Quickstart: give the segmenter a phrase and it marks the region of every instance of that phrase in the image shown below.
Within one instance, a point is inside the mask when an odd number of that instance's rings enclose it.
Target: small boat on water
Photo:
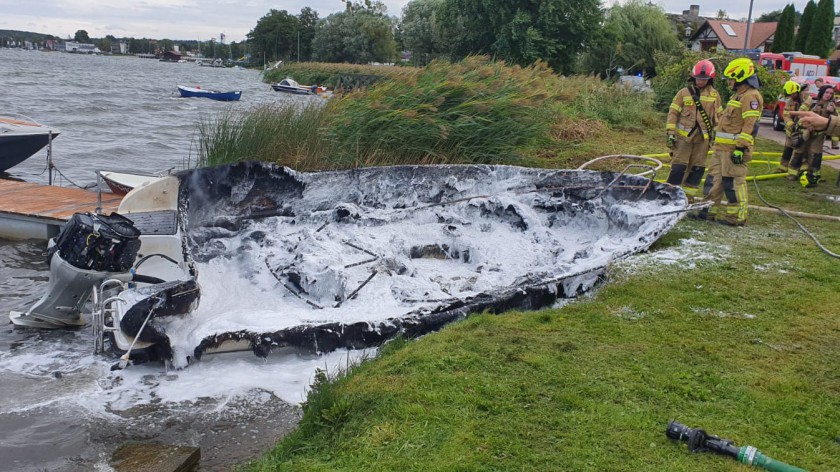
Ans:
[[[132,363],[164,359],[181,368],[209,353],[248,350],[261,357],[288,346],[316,353],[378,345],[395,336],[416,337],[477,312],[540,308],[585,292],[601,281],[610,262],[646,249],[680,220],[688,202],[681,188],[626,173],[523,168],[495,165],[400,166],[306,173],[265,163],[248,162],[180,171],[135,189],[123,199],[116,214],[77,213],[49,246],[50,279],[46,294],[27,311],[10,313],[13,324],[45,329],[92,325],[96,353],[106,346],[122,360],[114,368]],[[89,318],[81,312],[91,306]]]
[[[200,98],[208,98],[219,101],[237,101],[241,98],[242,91],[230,91],[224,92],[206,89],[202,89],[199,87],[191,87],[179,85],[177,87],[179,92],[182,97],[187,98],[199,97]]]
[[[331,93],[324,87],[313,85],[302,85],[298,83],[293,79],[289,78],[285,78],[278,83],[271,83],[271,87],[275,91],[300,95],[322,95]]]
[[[102,179],[115,195],[125,195],[136,187],[148,182],[153,182],[161,178],[175,168],[165,171],[153,174],[145,173],[135,173],[108,171],[97,171]]]
[[[51,143],[51,140],[59,135],[58,131],[22,115],[0,115],[0,172],[6,171],[30,157]]]

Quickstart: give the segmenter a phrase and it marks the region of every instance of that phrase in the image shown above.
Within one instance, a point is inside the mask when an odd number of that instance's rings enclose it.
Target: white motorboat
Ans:
[[[22,115],[0,115],[0,173],[19,164],[50,144],[52,140],[60,134],[57,130]]]
[[[332,94],[325,87],[314,85],[302,85],[298,83],[293,79],[287,77],[279,82],[270,84],[273,90],[275,91],[300,95],[318,95],[324,97],[330,96]]]

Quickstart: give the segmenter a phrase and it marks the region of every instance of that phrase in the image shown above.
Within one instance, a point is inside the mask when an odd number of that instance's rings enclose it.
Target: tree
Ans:
[[[254,47],[254,54],[265,57],[273,61],[280,59],[289,59],[297,57],[297,34],[300,29],[300,22],[296,17],[283,10],[272,9],[258,21],[256,26],[246,36]]]
[[[754,22],[780,22],[781,17],[784,11],[782,10],[777,10],[773,11],[764,13],[757,18]]]
[[[77,30],[74,36],[74,40],[75,42],[84,43],[90,43],[90,38],[87,31],[83,30]]]
[[[817,55],[824,58],[829,56],[831,52],[835,47],[833,31],[834,27],[834,0],[820,0],[814,16],[804,51],[807,54]]]
[[[313,57],[317,60],[329,62],[365,63],[374,62],[393,62],[396,56],[396,44],[394,38],[394,22],[384,11],[384,6],[379,2],[375,2],[371,8],[357,8],[360,4],[353,4],[354,8],[348,7],[347,11],[332,14],[321,21],[312,43]]]
[[[613,67],[620,66],[630,73],[653,71],[656,64],[654,55],[657,51],[672,53],[681,48],[681,44],[674,33],[670,22],[666,17],[661,7],[643,0],[630,0],[624,4],[617,4],[610,9],[604,27],[606,41],[600,44],[608,49],[599,51],[593,47],[588,54],[590,67],[595,66],[589,71],[607,71],[606,76],[610,75]],[[610,58],[610,63],[603,62],[604,58]]]
[[[797,51],[804,52],[806,49],[808,37],[813,26],[814,17],[816,13],[817,7],[813,0],[809,0],[805,7],[799,24],[799,28],[795,40],[795,47]]]
[[[404,7],[400,29],[403,47],[412,52],[413,61],[425,64],[429,60],[447,52],[447,46],[443,39],[440,21],[439,12],[445,0],[413,0]]]
[[[793,4],[789,4],[783,9],[778,21],[778,25],[775,33],[771,51],[775,53],[779,53],[793,50],[794,46],[795,14],[795,9]]]
[[[316,34],[319,20],[318,13],[309,7],[304,7],[298,16],[299,24],[299,41],[300,55],[299,59],[307,61],[312,59],[312,42]]]
[[[591,43],[603,20],[603,14],[599,0],[445,0],[440,12],[443,41],[449,45],[450,52],[456,59],[472,54],[485,54],[517,64],[528,65],[538,60],[546,61],[555,71],[566,73],[572,71],[577,54]]]
[[[173,51],[175,44],[173,40],[167,39],[163,39],[158,42],[157,47],[158,51],[162,54],[166,52]]]

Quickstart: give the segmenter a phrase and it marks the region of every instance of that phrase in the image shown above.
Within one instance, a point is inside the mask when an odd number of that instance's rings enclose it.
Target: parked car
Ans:
[[[618,78],[617,84],[624,87],[629,90],[636,92],[652,92],[652,89],[645,79],[643,77],[632,75],[623,75]]]
[[[784,110],[786,98],[783,94],[780,94],[776,102],[765,104],[765,114],[773,117],[773,128],[778,131],[784,130]],[[813,85],[817,77],[812,76],[808,77],[804,76],[798,76],[791,79],[801,85],[803,90],[811,94],[812,99],[816,99],[817,89]],[[840,77],[824,76],[822,78],[826,84],[837,87],[840,82]]]

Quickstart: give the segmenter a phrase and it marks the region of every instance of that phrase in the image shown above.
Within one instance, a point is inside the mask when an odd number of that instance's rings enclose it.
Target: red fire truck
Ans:
[[[828,75],[828,61],[817,56],[813,55],[807,55],[797,52],[785,52],[783,53],[761,53],[759,57],[759,64],[769,70],[780,70],[787,71],[793,76],[815,77]]]

